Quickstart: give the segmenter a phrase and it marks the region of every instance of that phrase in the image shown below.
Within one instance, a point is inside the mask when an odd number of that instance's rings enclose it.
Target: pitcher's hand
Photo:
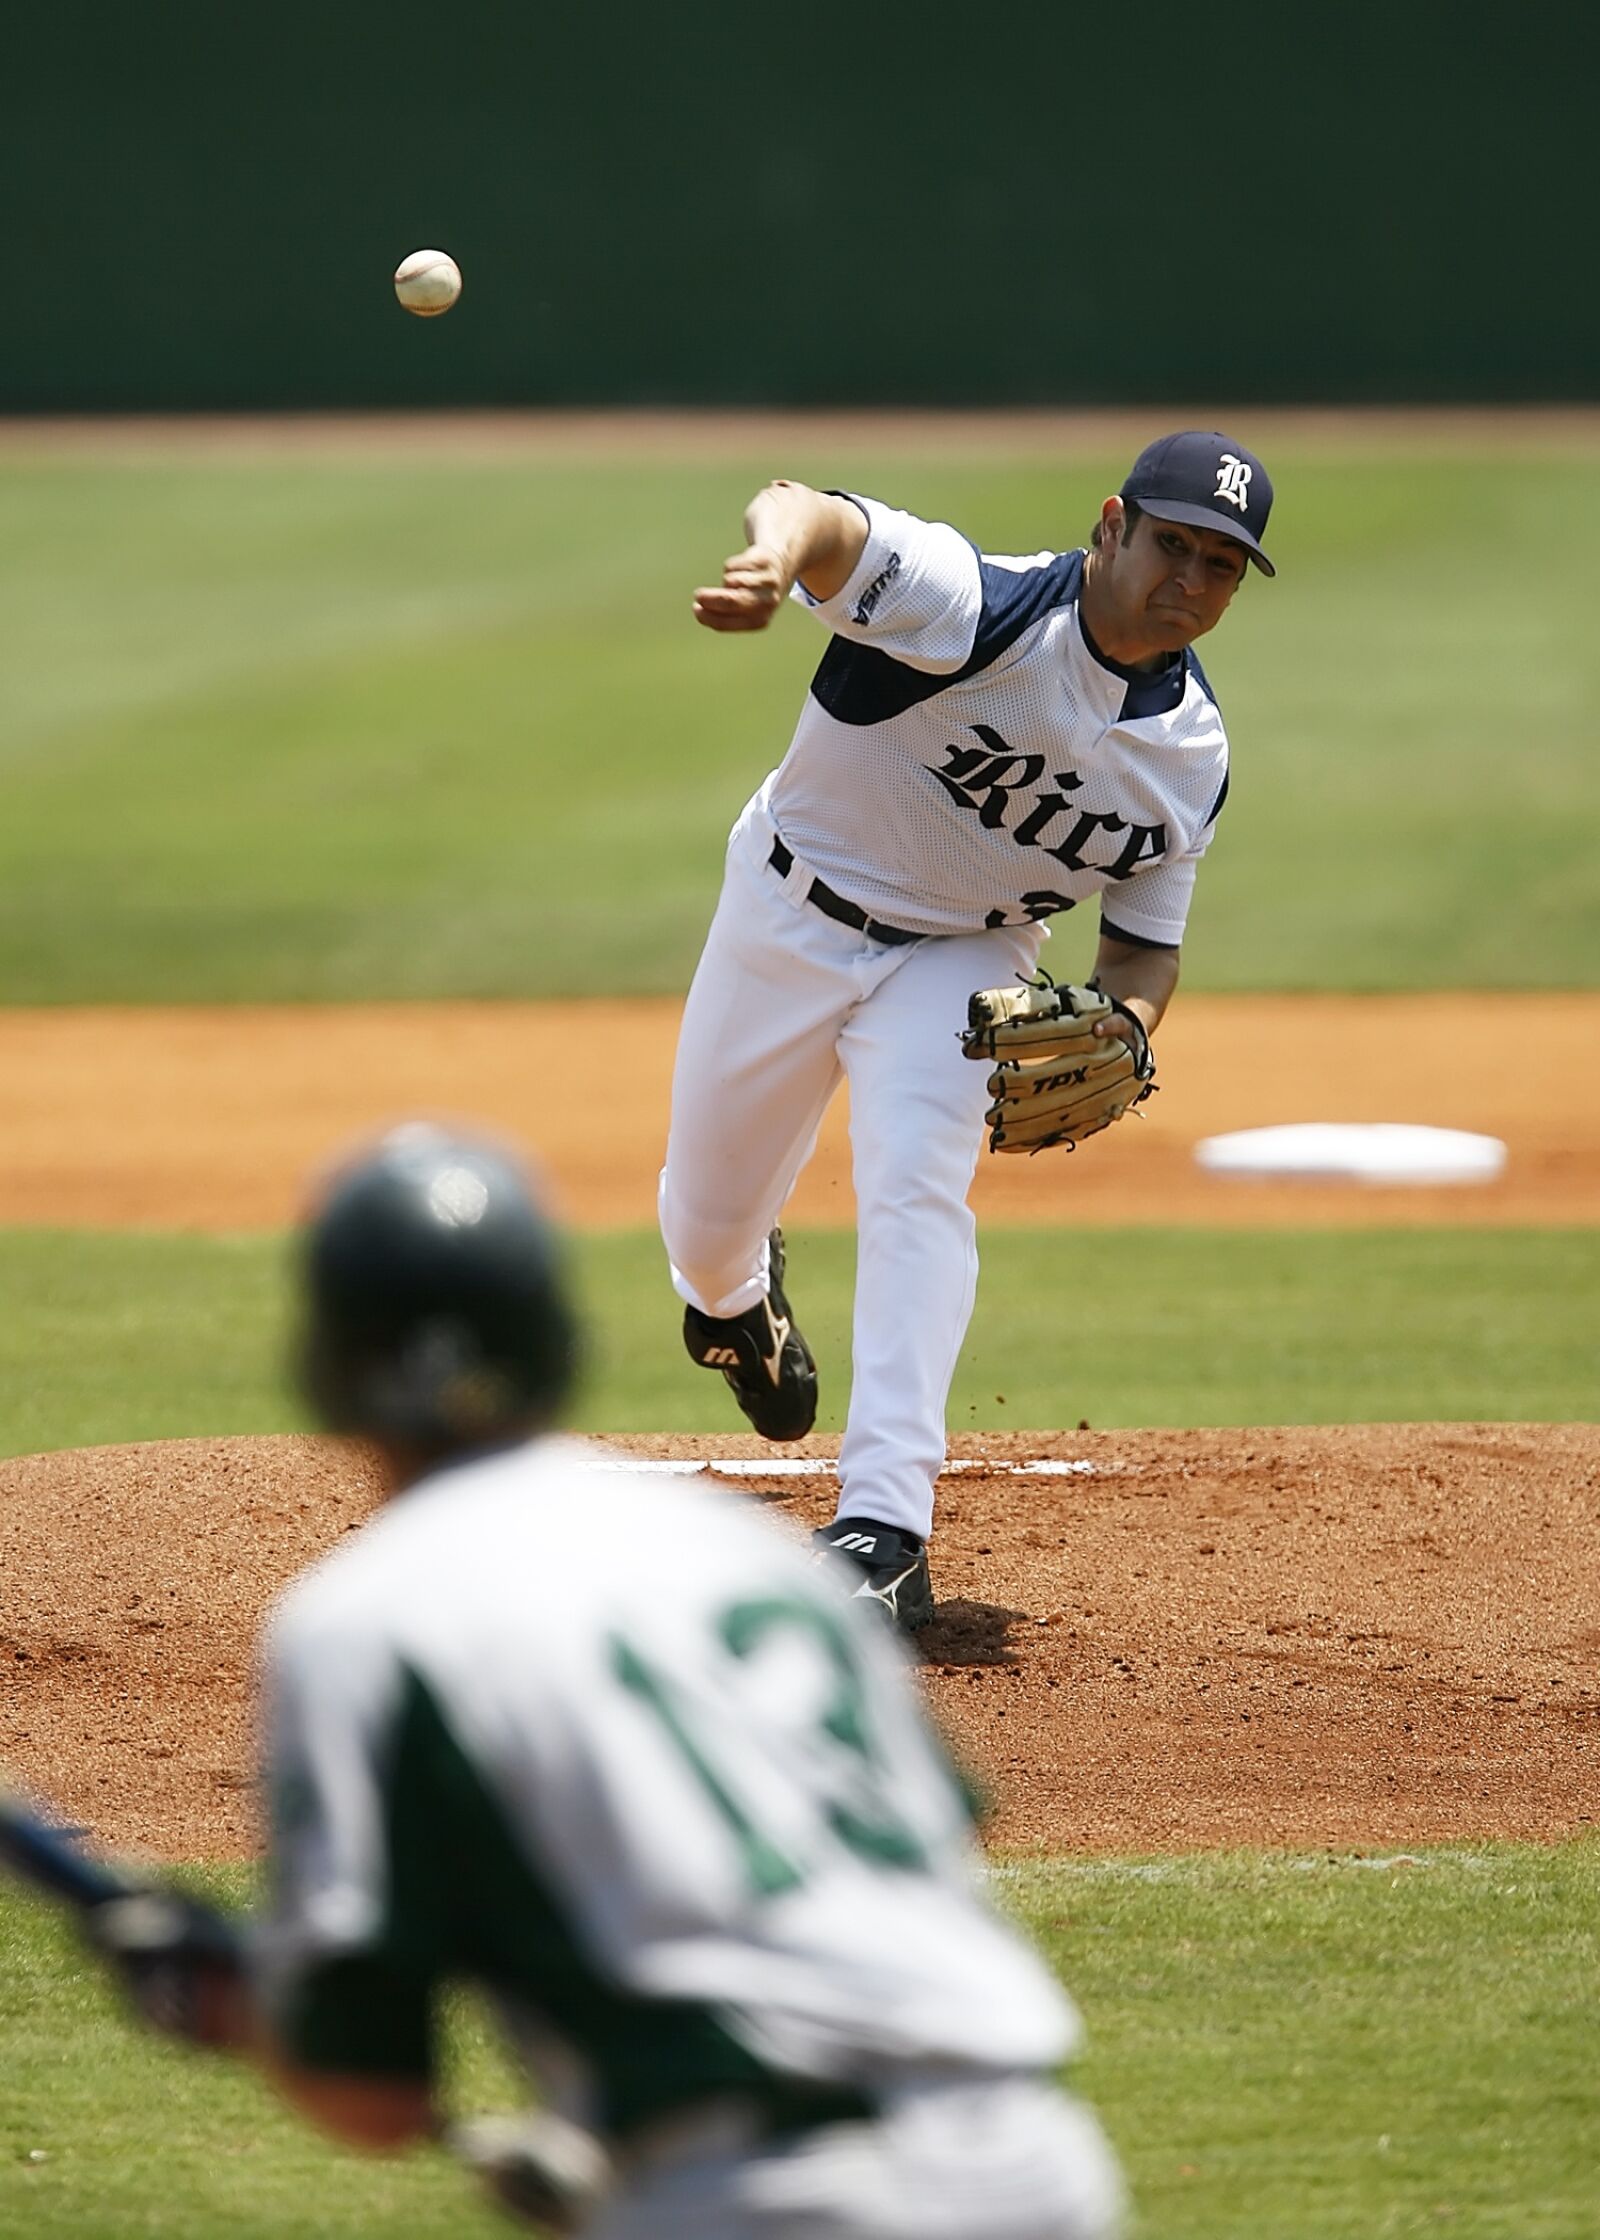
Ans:
[[[766,628],[787,598],[794,579],[787,558],[773,546],[754,543],[725,561],[721,585],[701,588],[695,593],[693,611],[700,625],[719,632],[757,631]]]

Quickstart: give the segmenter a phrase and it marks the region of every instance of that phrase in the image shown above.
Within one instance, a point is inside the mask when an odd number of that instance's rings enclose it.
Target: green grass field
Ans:
[[[1140,2240],[1345,2240],[1445,2232],[1460,2240],[1592,2240],[1600,2166],[1600,2076],[1593,2058],[1594,1998],[1600,1975],[1600,1844],[1550,1850],[1513,1846],[1407,1855],[1402,1861],[1296,1856],[1001,1864],[997,1892],[1042,1942],[1084,2011],[1090,2046],[1074,2080],[1101,2112],[1134,2186]],[[278,2110],[252,2078],[130,2035],[92,1968],[41,1910],[11,1896],[0,1901],[0,2043],[8,2049],[0,2116],[0,2230],[38,2240],[216,2240],[328,2240],[380,2231],[394,2240],[463,2240],[505,2229],[474,2205],[459,2174],[435,2153],[375,2164],[327,2150]],[[506,2104],[511,2084],[473,2021],[457,2031],[452,2096],[461,2107]],[[240,1876],[211,1874],[208,1883],[237,1894]]]
[[[1077,542],[1125,463],[923,451],[892,441],[698,464],[386,457],[0,462],[0,1003],[325,999],[683,988],[710,908],[728,820],[781,750],[822,638],[797,614],[757,643],[714,641],[689,623],[688,595],[736,542],[743,498],[772,471],[853,485],[957,522],[993,551]],[[996,1887],[1041,1939],[1085,2011],[1091,2046],[1080,2073],[1133,2178],[1140,2240],[1594,2240],[1600,2191],[1600,1844],[1429,1852],[1403,1864],[1282,1856],[1003,1862]],[[1252,580],[1204,658],[1230,720],[1237,774],[1185,952],[1191,987],[1375,989],[1600,985],[1600,678],[1584,654],[1600,459],[1301,438],[1274,445],[1276,584]],[[1595,1231],[1202,1232],[988,1233],[978,1313],[958,1373],[950,1423],[965,1429],[1595,1416],[1600,1247]],[[127,2035],[92,1972],[42,1913],[0,1894],[0,2234],[33,2240],[476,2239],[501,2230],[437,2156],[371,2165],[324,2150],[246,2078]],[[0,1230],[0,1452],[289,1428],[284,1241]],[[654,1236],[585,1239],[579,1269],[595,1335],[582,1423],[608,1431],[734,1429],[726,1394],[685,1362]],[[850,1239],[794,1239],[795,1295],[825,1370],[824,1426],[838,1427],[847,1388]],[[453,2041],[463,2099],[503,2099],[509,2081],[468,2021]]]
[[[1600,1324],[1600,1241],[1592,1231],[1070,1232],[992,1231],[985,1240],[980,1304],[958,1371],[949,1420],[954,1428],[1304,1423],[1329,1421],[1589,1418],[1600,1402],[1591,1332]],[[0,1230],[0,1454],[171,1436],[269,1432],[299,1422],[280,1373],[288,1352],[287,1251],[277,1240]],[[580,1419],[585,1428],[607,1431],[744,1430],[719,1379],[694,1371],[682,1355],[676,1311],[655,1236],[624,1233],[582,1240],[579,1269],[594,1336]],[[851,1238],[820,1231],[795,1239],[795,1295],[823,1369],[822,1429],[839,1429],[848,1388]]]
[[[896,448],[810,455],[614,466],[429,460],[6,464],[0,482],[0,990],[12,1002],[540,993],[572,984],[681,989],[705,924],[730,815],[782,751],[822,635],[795,613],[762,642],[719,642],[690,624],[687,595],[737,541],[743,497],[774,470],[849,482],[957,522],[995,551],[1077,542],[1123,463],[921,457]],[[1187,958],[1191,985],[1229,988],[1592,985],[1599,976],[1600,682],[1586,660],[1588,522],[1600,498],[1600,460],[1404,455],[1289,443],[1276,448],[1278,581],[1251,580],[1205,655],[1234,733],[1236,785],[1200,890]]]

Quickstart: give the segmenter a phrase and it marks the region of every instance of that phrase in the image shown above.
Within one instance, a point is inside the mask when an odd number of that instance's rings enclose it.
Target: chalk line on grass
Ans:
[[[1489,1869],[1504,1863],[1491,1851],[1449,1845],[1428,1847],[1422,1851],[1377,1854],[1339,1851],[1251,1853],[1241,1861],[1239,1854],[1202,1854],[1154,1860],[1049,1858],[988,1861],[982,1871],[988,1880],[1026,1886],[1045,1878],[1092,1882],[1170,1883],[1215,1880],[1217,1870],[1242,1867],[1253,1877],[1275,1874],[1299,1875],[1353,1872],[1395,1873],[1399,1870],[1431,1870],[1450,1867],[1472,1871]]]

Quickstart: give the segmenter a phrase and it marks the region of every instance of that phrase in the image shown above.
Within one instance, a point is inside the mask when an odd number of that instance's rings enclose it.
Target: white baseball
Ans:
[[[399,265],[394,276],[395,291],[400,304],[408,311],[419,317],[434,317],[447,311],[457,302],[462,290],[462,277],[457,264],[447,253],[436,249],[423,249],[410,254]]]

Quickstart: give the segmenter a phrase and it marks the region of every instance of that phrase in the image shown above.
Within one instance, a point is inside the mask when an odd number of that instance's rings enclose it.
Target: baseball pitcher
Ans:
[[[721,897],[686,1005],[659,1208],[690,1359],[723,1375],[754,1429],[775,1441],[802,1437],[816,1416],[816,1366],[789,1307],[779,1216],[840,1080],[848,1080],[858,1227],[852,1394],[841,1456],[838,1520],[820,1537],[857,1566],[860,1592],[914,1628],[934,1613],[927,1554],[950,1382],[974,1302],[977,1260],[968,1192],[984,1133],[997,1153],[1073,1146],[1134,1108],[1153,1088],[1151,1039],[1174,992],[1192,886],[1228,791],[1228,744],[1216,699],[1191,648],[1220,621],[1250,566],[1274,573],[1262,546],[1273,490],[1260,459],[1225,435],[1189,430],[1151,443],[1101,510],[1087,548],[1020,558],[983,556],[957,531],[864,498],[776,481],[746,511],[746,545],[695,599],[696,620],[719,633],[761,630],[791,597],[831,632],[788,750],[734,826]],[[1049,918],[1099,898],[1099,947],[1088,988],[1057,987],[1037,970]]]

